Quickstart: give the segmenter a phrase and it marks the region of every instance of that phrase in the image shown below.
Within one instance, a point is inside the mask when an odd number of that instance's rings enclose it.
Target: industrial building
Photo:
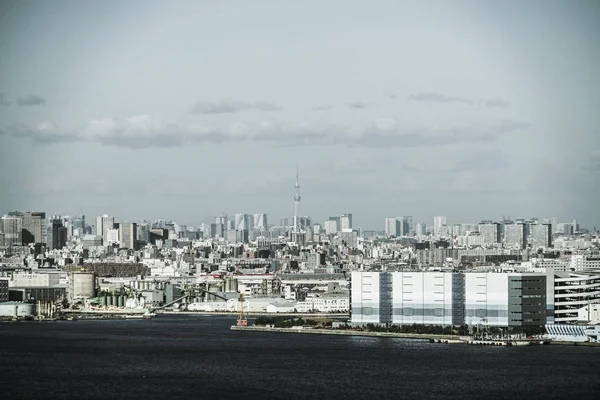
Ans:
[[[463,273],[431,272],[353,272],[351,301],[352,305],[352,324],[376,323],[450,325],[484,325],[504,327],[539,326],[546,324],[546,275],[535,273]]]

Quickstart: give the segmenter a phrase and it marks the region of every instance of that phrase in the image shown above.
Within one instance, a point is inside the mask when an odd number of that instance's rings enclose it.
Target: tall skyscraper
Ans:
[[[24,245],[39,243],[46,243],[46,216],[44,212],[27,212],[22,215],[22,241]]]
[[[352,229],[352,214],[350,213],[348,214],[343,214],[340,219],[341,227],[342,232],[344,230]]]
[[[434,223],[433,227],[434,233],[433,231],[434,236],[440,236],[441,232],[441,227],[447,224],[446,216],[434,216]]]
[[[421,222],[420,222],[416,224],[415,228],[416,232],[416,235],[421,236],[425,236],[427,233],[427,228],[425,223]]]
[[[3,233],[4,239],[4,246],[22,246],[22,218],[17,216],[7,216],[0,219],[0,225],[2,225],[0,229]]]
[[[264,214],[260,213],[258,214],[254,214],[254,229],[263,230],[264,230],[268,229],[267,218],[267,214]]]
[[[385,230],[385,235],[388,236],[398,236],[400,232],[400,221],[395,217],[387,217],[384,222],[385,226],[384,228]]]
[[[235,221],[234,230],[241,231],[245,230],[247,231],[251,230],[251,226],[253,223],[253,216],[249,214],[235,214],[234,219],[235,217]]]
[[[67,240],[67,229],[64,225],[62,220],[60,216],[52,216],[49,220],[48,228],[47,233],[47,248],[50,250],[59,250],[66,246]]]
[[[114,229],[114,217],[109,216],[105,214],[96,218],[96,235],[102,236],[104,245],[108,245],[108,232],[110,229]]]
[[[118,234],[119,239],[120,247],[134,250],[137,249],[137,223],[120,223],[119,226],[119,236]]]

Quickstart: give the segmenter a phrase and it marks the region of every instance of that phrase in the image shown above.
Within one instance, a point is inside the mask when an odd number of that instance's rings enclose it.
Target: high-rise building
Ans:
[[[501,236],[500,233],[500,224],[490,221],[482,221],[479,225],[479,232],[484,239],[484,244],[495,244],[500,243]]]
[[[103,245],[105,246],[109,246],[116,243],[116,244],[120,244],[119,235],[119,230],[118,228],[114,228],[112,229],[108,229],[106,235],[106,240],[103,239]]]
[[[249,214],[235,214],[235,221],[234,230],[243,230],[247,231],[251,230],[251,226],[253,223],[253,216]]]
[[[108,245],[108,232],[110,229],[114,229],[114,217],[105,214],[96,218],[96,235],[102,236],[104,245]]]
[[[337,233],[339,229],[338,228],[338,220],[334,217],[330,217],[329,219],[324,222],[324,227],[326,235],[332,235]]]
[[[143,243],[147,244],[150,243],[150,226],[147,222],[143,222],[137,225],[137,239],[136,237],[138,244]]]
[[[290,226],[290,219],[288,218],[281,218],[280,225],[282,227],[286,228]]]
[[[298,226],[301,231],[307,230],[312,226],[312,222],[309,216],[299,216],[298,219]]]
[[[522,223],[513,223],[509,224],[504,224],[504,248],[524,249],[526,246],[526,242],[525,225]]]
[[[529,243],[532,249],[545,248],[551,247],[552,243],[552,228],[550,224],[532,224],[530,226]]]
[[[398,236],[400,232],[400,221],[395,217],[387,217],[384,222],[385,226],[384,225],[385,235],[388,236]]]
[[[0,219],[0,231],[3,232],[4,240],[4,246],[22,246],[22,218],[15,216],[5,216]]]
[[[343,214],[340,219],[341,226],[341,230],[352,229],[352,214]]]
[[[50,250],[59,250],[66,246],[67,238],[67,229],[64,225],[62,220],[60,216],[54,216],[49,219],[49,222],[47,232],[47,248]]]
[[[119,237],[120,247],[130,249],[137,250],[137,223],[119,223]]]
[[[44,212],[25,212],[22,216],[22,241],[24,245],[38,243],[46,243],[46,216]]]
[[[74,217],[72,221],[72,225],[74,229],[79,229],[82,231],[80,232],[85,232],[86,226],[85,219],[85,215],[78,215]]]
[[[261,213],[257,214],[254,214],[254,229],[263,230],[264,230],[268,229],[267,220],[267,214]]]
[[[412,217],[402,216],[404,217],[397,217],[397,219],[399,223],[399,230],[398,235],[403,236],[409,236],[412,222]]]
[[[434,236],[440,236],[441,232],[441,227],[447,224],[447,221],[446,216],[434,216],[434,220],[433,231]]]
[[[420,223],[417,223],[415,229],[416,231],[416,235],[421,236],[425,236],[427,233],[427,227],[425,223],[421,222],[418,222]]]

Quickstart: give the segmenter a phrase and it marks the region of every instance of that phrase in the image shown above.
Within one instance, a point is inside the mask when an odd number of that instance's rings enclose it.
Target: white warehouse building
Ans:
[[[540,326],[546,324],[546,297],[547,291],[545,274],[525,273],[463,273],[425,272],[353,272],[351,301],[352,305],[352,324],[375,323],[445,325],[477,324],[506,327],[511,326]]]

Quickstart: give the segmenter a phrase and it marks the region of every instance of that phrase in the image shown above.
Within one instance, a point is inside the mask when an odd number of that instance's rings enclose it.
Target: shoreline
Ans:
[[[418,340],[441,343],[445,344],[444,341],[448,344],[468,344],[457,335],[421,334],[399,333],[377,332],[354,331],[348,330],[340,330],[316,328],[280,328],[261,326],[231,326],[231,331],[248,331],[261,332],[284,333],[316,334],[321,335],[361,336],[366,337],[381,337],[407,339]],[[581,342],[559,341],[551,340],[546,345],[580,346],[591,347],[600,347],[600,343],[588,342]],[[505,342],[512,342],[520,340],[508,340]]]
[[[304,317],[327,318],[348,320],[350,318],[349,314],[333,313],[278,313],[254,312],[250,314],[246,313],[246,318],[251,319],[258,317]],[[193,315],[208,316],[212,315],[219,316],[238,316],[240,312],[213,311],[159,311],[156,315]]]
[[[424,334],[399,333],[379,332],[370,332],[333,329],[313,328],[280,328],[261,326],[246,326],[248,327],[231,326],[231,330],[238,331],[278,332],[279,333],[297,333],[314,334],[331,335],[354,336],[381,337],[401,338],[408,339],[427,340],[431,339],[444,340],[459,340],[460,336],[456,335]]]

